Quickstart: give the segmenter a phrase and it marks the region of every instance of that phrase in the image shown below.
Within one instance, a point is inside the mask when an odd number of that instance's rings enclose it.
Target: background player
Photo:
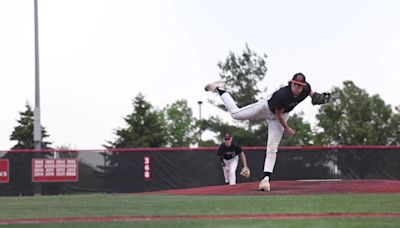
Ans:
[[[250,175],[250,171],[248,167],[246,157],[241,147],[236,144],[232,143],[233,137],[229,134],[225,134],[223,138],[224,142],[220,144],[218,149],[217,156],[220,157],[224,175],[225,183],[228,183],[230,185],[236,185],[236,172],[238,165],[239,155],[243,165],[243,168],[240,174],[248,178]]]

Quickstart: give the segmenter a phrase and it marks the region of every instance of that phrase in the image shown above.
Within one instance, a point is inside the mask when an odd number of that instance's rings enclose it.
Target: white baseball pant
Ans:
[[[265,98],[255,103],[239,108],[229,93],[226,92],[221,95],[222,102],[223,101],[225,106],[230,113],[232,117],[237,120],[258,120],[263,119],[267,120],[268,126],[268,135],[266,153],[265,161],[264,166],[264,172],[268,172],[273,173],[274,166],[275,164],[279,145],[283,135],[284,130],[277,117],[269,108],[268,104],[268,100]],[[283,116],[287,121],[288,118],[288,113],[284,113]]]
[[[236,155],[234,158],[227,160],[228,159],[223,159],[223,161],[225,165],[223,168],[224,176],[226,184],[227,183],[229,183],[229,185],[235,185],[236,183],[236,171],[238,166],[239,156]]]

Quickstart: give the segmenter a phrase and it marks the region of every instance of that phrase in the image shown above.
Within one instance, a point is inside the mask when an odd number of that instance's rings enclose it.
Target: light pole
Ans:
[[[199,109],[199,142],[201,141],[202,135],[202,125],[201,118],[202,120],[201,113],[201,106],[203,102],[202,101],[198,101]]]
[[[41,148],[41,140],[40,107],[40,89],[39,68],[39,50],[38,29],[38,11],[37,0],[34,0],[34,24],[35,30],[34,28],[35,34],[35,99],[34,120],[34,145],[36,150],[40,150]]]
[[[34,120],[34,132],[33,130],[34,138],[34,149],[37,150],[41,150],[42,139],[41,132],[40,108],[40,91],[39,68],[39,49],[38,26],[38,0],[34,0],[34,29],[35,35],[34,33],[35,41],[35,97]],[[41,187],[40,183],[34,183],[33,186],[34,195],[41,195]],[[36,153],[34,153],[33,157],[41,157]]]
[[[201,115],[201,106],[203,102],[202,101],[198,101],[199,109],[199,118],[200,122],[202,118]]]

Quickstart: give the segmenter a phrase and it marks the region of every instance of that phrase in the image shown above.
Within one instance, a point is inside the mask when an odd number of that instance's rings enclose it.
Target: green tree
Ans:
[[[10,136],[10,140],[18,142],[11,149],[34,149],[34,140],[33,136],[34,120],[34,113],[29,103],[25,104],[26,110],[23,112],[19,112],[21,118],[16,121],[20,124],[15,127],[13,131]],[[45,128],[41,126],[42,141],[41,144],[42,149],[50,149],[51,142],[45,141],[44,139],[49,137]]]
[[[78,151],[74,150],[72,145],[68,144],[66,145],[61,145],[56,147],[55,149],[58,150],[62,150],[63,152],[59,152],[58,154],[59,158],[77,158],[78,156]],[[68,151],[69,152],[64,152],[66,151]]]
[[[164,147],[167,143],[167,136],[165,126],[164,116],[162,111],[155,110],[151,104],[145,100],[145,98],[140,92],[133,101],[133,112],[125,117],[124,119],[128,127],[117,129],[115,133],[117,137],[114,141],[109,141],[106,147],[111,148],[129,148],[142,147],[140,148],[149,147]]]
[[[388,144],[393,145],[400,145],[400,105],[396,107],[395,108],[395,112],[392,117],[389,124],[389,128],[393,130],[392,135],[390,136],[388,140]]]
[[[194,120],[192,109],[188,105],[186,100],[179,100],[171,105],[167,105],[164,109],[164,115],[166,119],[167,145],[173,147],[188,147],[192,144],[196,143],[198,138],[198,133],[196,123]]]
[[[259,56],[256,52],[251,50],[246,43],[246,47],[243,51],[242,55],[240,56],[235,55],[235,53],[231,52],[229,54],[225,61],[226,62],[219,62],[217,66],[221,69],[220,76],[226,83],[229,88],[229,92],[236,101],[239,106],[244,106],[248,104],[252,103],[256,101],[256,96],[261,92],[257,85],[261,81],[265,78],[266,70],[267,72],[266,61],[267,55]]]
[[[203,122],[204,126],[208,129],[212,129],[212,131],[217,133],[216,140],[212,146],[220,142],[224,133],[232,133],[235,138],[235,142],[243,146],[265,146],[267,143],[268,132],[268,128],[267,121],[261,121],[257,124],[256,128],[250,131],[244,128],[229,125],[223,122],[221,118],[213,117]],[[288,122],[289,126],[296,130],[296,134],[294,136],[290,136],[284,135],[280,144],[282,146],[299,146],[310,145],[313,143],[314,135],[308,122],[304,121],[302,112],[293,114],[289,117]]]
[[[258,87],[258,83],[264,79],[267,70],[266,63],[267,54],[261,56],[249,48],[247,43],[246,47],[243,51],[242,55],[240,56],[232,52],[230,52],[225,61],[217,64],[220,69],[220,78],[225,81],[231,95],[235,100],[238,106],[241,107],[253,103],[257,101],[257,97],[261,91]],[[242,121],[249,131],[257,122],[251,121]],[[216,105],[216,101],[209,100],[210,103],[215,105],[223,110],[226,110],[224,105]]]
[[[42,186],[38,184],[32,185],[32,179],[31,170],[32,158],[42,158],[50,155],[50,153],[38,153],[23,152],[19,153],[8,153],[3,157],[10,160],[10,172],[13,177],[13,181],[7,186],[10,188],[15,189],[14,193],[21,195],[30,195],[34,193],[39,193],[42,191]],[[34,113],[29,103],[25,103],[26,110],[22,112],[19,112],[21,118],[17,121],[19,125],[15,127],[10,136],[10,140],[17,141],[17,143],[10,149],[34,149]],[[49,137],[45,128],[41,126],[41,137],[42,135],[41,146],[42,149],[51,149],[50,146],[52,144],[44,139]],[[44,192],[46,188],[43,188]],[[45,186],[50,186],[50,184]]]
[[[127,125],[126,127],[117,129],[115,133],[117,137],[114,141],[109,141],[105,147],[110,149],[115,148],[152,148],[163,147],[167,145],[167,136],[165,118],[162,111],[156,110],[150,103],[146,101],[144,96],[140,92],[133,101],[133,110],[131,114],[127,115],[124,119]],[[143,159],[143,155],[138,153],[110,152],[108,151],[100,154],[104,157],[104,167],[98,167],[104,174],[106,178],[104,182],[104,189],[109,189],[106,191],[119,191],[119,189],[126,189],[128,184],[132,189],[135,186],[134,179],[128,180],[120,178],[128,173],[135,175],[135,173],[139,173],[140,167],[135,167],[131,165],[138,159]]]
[[[370,96],[365,90],[359,88],[351,81],[345,81],[342,88],[335,87],[333,91],[333,95],[336,99],[330,104],[321,106],[316,117],[318,121],[317,126],[321,129],[316,138],[317,143],[328,145],[330,144],[337,145],[388,145],[399,144],[400,141],[398,136],[399,126],[398,114],[394,114],[390,105],[386,105],[384,101],[377,95]]]
[[[292,136],[289,136],[285,134],[284,135],[281,142],[281,146],[304,146],[313,144],[314,134],[309,123],[305,121],[303,117],[304,113],[300,112],[301,113],[295,113],[289,117],[288,121],[288,125],[292,127],[296,132],[296,134]]]
[[[202,120],[202,129],[204,130],[206,129],[214,133],[215,133],[215,140],[201,141],[198,146],[214,146],[220,144],[223,136],[226,133],[234,134],[235,142],[243,146],[252,146],[265,145],[265,132],[258,134],[253,131],[248,130],[245,128],[227,124],[219,117],[214,116],[206,120]]]
[[[305,121],[303,117],[304,113],[300,112],[296,113],[290,115],[288,121],[288,125],[296,131],[296,134],[292,136],[288,136],[284,132],[280,146],[301,146],[308,145],[312,144],[314,136],[309,123]],[[267,142],[268,132],[268,126],[267,121],[263,121],[259,126],[254,132],[255,137],[256,141],[254,145],[257,146],[265,146]]]

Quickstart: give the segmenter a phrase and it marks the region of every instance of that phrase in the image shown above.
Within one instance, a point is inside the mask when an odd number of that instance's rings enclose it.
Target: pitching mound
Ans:
[[[319,194],[333,194],[356,193],[396,193],[400,192],[400,181],[388,180],[301,180],[297,181],[271,181],[271,191],[265,192],[258,190],[258,182],[242,183],[230,186],[226,185],[212,186],[195,188],[157,191],[144,193],[147,194],[160,194],[183,195],[296,195]]]

